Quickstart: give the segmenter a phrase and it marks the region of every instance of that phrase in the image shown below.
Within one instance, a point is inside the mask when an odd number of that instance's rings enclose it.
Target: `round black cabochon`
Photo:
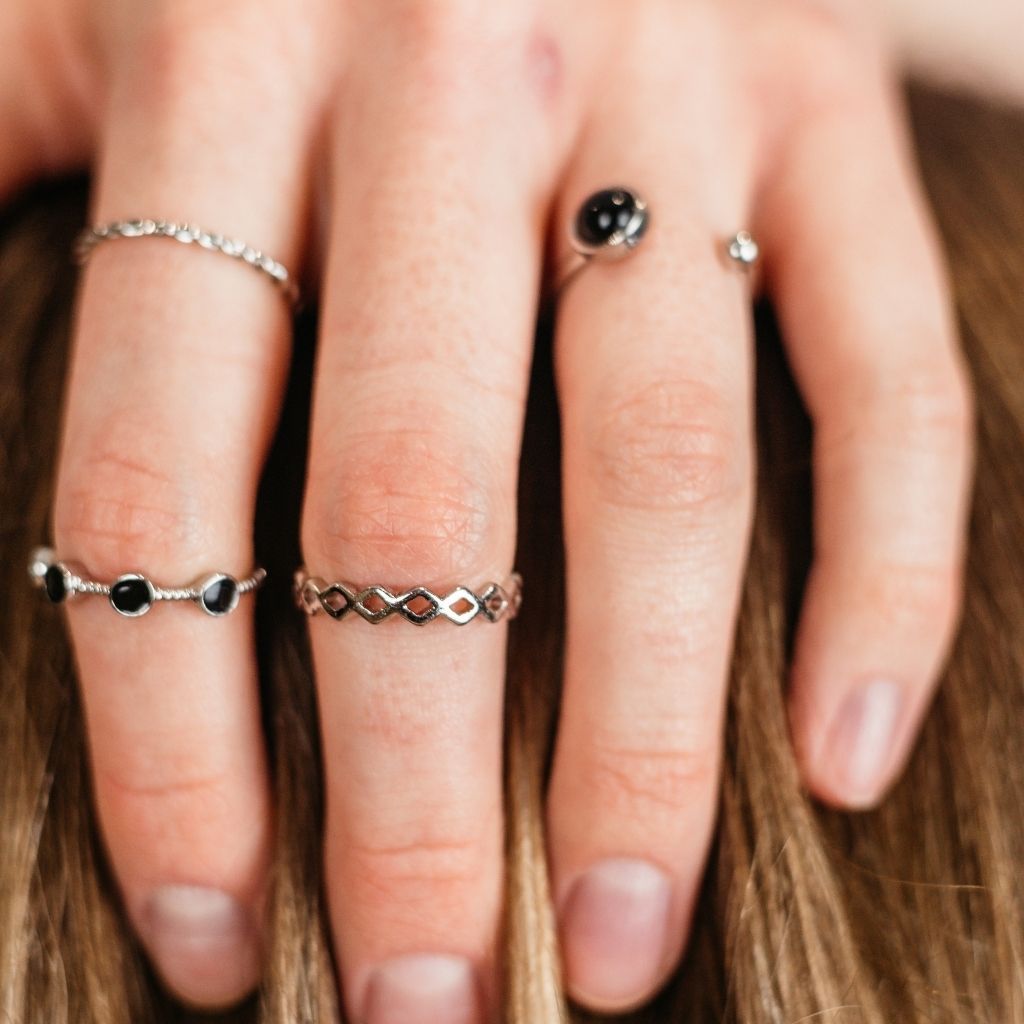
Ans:
[[[606,244],[618,233],[625,233],[633,222],[638,208],[637,199],[629,190],[619,188],[601,190],[589,197],[583,204],[578,213],[575,228],[577,236],[585,245],[598,247]],[[642,234],[643,225],[636,226]]]
[[[209,614],[216,616],[225,615],[234,609],[238,600],[238,584],[231,576],[219,576],[208,582],[201,593],[200,600],[203,607]]]
[[[135,617],[146,613],[152,605],[153,595],[151,585],[144,578],[136,576],[127,576],[120,579],[112,585],[110,595],[110,603],[120,614],[130,617]]]
[[[65,573],[62,567],[58,565],[52,565],[46,571],[44,578],[45,591],[50,601],[56,604],[63,602],[67,596],[67,589],[65,579]]]

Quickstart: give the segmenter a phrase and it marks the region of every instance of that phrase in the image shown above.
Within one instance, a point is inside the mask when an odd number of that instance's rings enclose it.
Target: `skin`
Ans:
[[[731,0],[517,3],[285,0],[89,5],[79,0],[4,5],[0,35],[13,59],[0,67],[0,190],[89,161],[96,169],[91,221],[138,216],[185,218],[248,241],[305,273],[322,306],[302,544],[308,566],[324,578],[439,590],[503,579],[514,563],[516,464],[545,248],[557,267],[569,255],[563,226],[590,191],[619,182],[642,190],[654,213],[648,238],[627,262],[591,265],[560,300],[555,356],[562,409],[568,591],[565,691],[549,803],[549,853],[569,991],[584,1006],[615,1011],[647,1000],[679,959],[714,820],[726,675],[752,510],[752,290],[765,288],[779,310],[795,374],[815,424],[815,559],[795,651],[791,703],[795,754],[810,791],[841,808],[872,807],[901,771],[957,622],[972,416],[939,253],[914,174],[882,24],[859,5]],[[342,991],[354,1018],[374,1024],[478,1021],[496,1013],[498,924],[502,898],[501,739],[506,626],[311,621],[328,782],[326,876]],[[264,278],[224,258],[151,239],[102,245],[83,276],[54,520],[57,549],[101,579],[139,568],[160,583],[183,583],[216,568],[243,576],[251,566],[254,493],[277,415],[289,356],[289,310]],[[173,606],[128,623],[95,598],[68,606],[90,735],[95,791],[107,847],[133,923],[168,986],[190,1003],[232,1003],[257,984],[272,821],[256,691],[251,598],[223,621]],[[721,259],[720,241],[747,225],[763,243],[761,276],[745,277]]]

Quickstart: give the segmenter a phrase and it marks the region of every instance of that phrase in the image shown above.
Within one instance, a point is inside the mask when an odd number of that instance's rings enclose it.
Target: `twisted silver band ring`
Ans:
[[[221,617],[233,611],[242,595],[257,590],[266,578],[266,571],[258,566],[246,577],[239,580],[225,573],[215,572],[207,574],[188,587],[159,587],[139,572],[123,574],[110,584],[90,578],[79,565],[59,560],[51,548],[38,548],[33,552],[29,567],[29,576],[35,586],[44,591],[52,603],[61,604],[80,595],[106,596],[114,610],[124,617],[136,618],[146,614],[156,602],[186,601],[194,603],[210,616]]]
[[[182,243],[221,253],[248,264],[265,276],[280,290],[294,309],[300,306],[300,293],[289,272],[284,265],[244,242],[209,231],[190,223],[150,219],[133,219],[116,221],[86,228],[78,237],[74,246],[75,261],[83,266],[97,247],[104,242],[120,238],[163,237]]]
[[[295,573],[294,590],[297,606],[309,616],[327,615],[339,621],[354,613],[370,623],[376,624],[396,615],[418,626],[442,617],[457,625],[464,625],[481,615],[489,622],[514,619],[519,610],[522,599],[522,580],[518,573],[512,573],[503,584],[488,583],[477,593],[467,587],[460,586],[441,596],[420,585],[398,594],[378,584],[360,588],[342,583],[330,583],[309,574],[304,567]]]

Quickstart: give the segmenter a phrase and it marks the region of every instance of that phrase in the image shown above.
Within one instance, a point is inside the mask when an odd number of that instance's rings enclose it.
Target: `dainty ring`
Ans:
[[[209,231],[190,223],[151,219],[128,219],[87,227],[78,237],[74,245],[75,261],[83,266],[97,247],[104,242],[119,238],[164,237],[182,243],[221,253],[246,263],[265,276],[278,288],[296,310],[301,304],[299,290],[287,268],[281,263],[242,241]]]
[[[500,585],[491,581],[477,592],[460,585],[443,597],[420,585],[398,594],[383,586],[373,585],[361,588],[343,583],[328,583],[319,577],[311,576],[304,567],[295,572],[294,590],[297,606],[309,616],[327,615],[338,622],[353,613],[375,625],[394,615],[420,626],[439,618],[444,618],[457,625],[464,625],[481,615],[491,623],[515,618],[522,602],[522,578],[515,571]]]
[[[609,261],[624,258],[637,247],[645,235],[651,219],[647,203],[635,190],[620,186],[600,190],[586,198],[579,208],[569,230],[570,242],[574,251],[570,261],[563,270],[556,285],[556,293],[562,291],[593,260]]]
[[[258,566],[246,578],[238,579],[225,573],[215,572],[206,574],[190,586],[166,588],[158,586],[141,573],[125,573],[109,584],[90,578],[79,565],[59,560],[51,548],[38,548],[33,552],[28,573],[35,586],[43,591],[52,603],[61,604],[80,595],[105,595],[116,612],[124,617],[136,618],[146,614],[156,602],[191,601],[212,617],[221,617],[235,610],[241,595],[257,590],[266,578],[266,571]]]

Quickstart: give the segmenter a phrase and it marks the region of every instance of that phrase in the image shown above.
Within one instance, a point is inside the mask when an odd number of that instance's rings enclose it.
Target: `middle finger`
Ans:
[[[459,584],[475,589],[508,576],[514,552],[516,468],[530,349],[543,214],[540,174],[544,120],[529,88],[529,41],[522,13],[488,9],[471,20],[429,4],[437,12],[396,28],[368,10],[363,31],[379,41],[372,60],[358,60],[348,79],[334,146],[337,183],[314,414],[310,477],[304,522],[304,550],[311,573],[360,588],[379,583],[398,594],[420,584],[443,596]],[[441,618],[419,628],[398,616],[372,625],[351,612],[338,622],[321,612],[311,623],[326,755],[328,891],[345,995],[355,1018],[371,1022],[439,1020],[470,1024],[495,997],[494,953],[501,894],[501,753],[505,627],[481,617],[459,628]],[[490,114],[497,106],[506,112],[500,124]]]

